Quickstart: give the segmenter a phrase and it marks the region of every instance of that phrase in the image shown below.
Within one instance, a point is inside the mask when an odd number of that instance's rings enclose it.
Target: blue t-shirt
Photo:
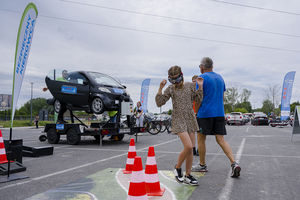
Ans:
[[[203,86],[203,100],[201,106],[198,111],[197,116],[197,118],[221,117],[224,117],[224,111],[223,96],[224,92],[226,89],[224,81],[222,77],[218,74],[214,72],[207,72],[199,76],[203,78],[204,79]],[[198,86],[197,84],[197,88],[198,90]]]

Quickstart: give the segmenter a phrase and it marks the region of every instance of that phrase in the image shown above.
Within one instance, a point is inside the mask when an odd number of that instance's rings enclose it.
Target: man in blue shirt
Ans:
[[[230,145],[224,140],[224,135],[226,135],[225,120],[224,105],[223,101],[224,93],[226,89],[224,81],[221,75],[213,72],[213,61],[208,57],[204,57],[201,62],[200,66],[201,73],[200,77],[204,78],[203,87],[203,100],[201,105],[197,113],[197,119],[199,127],[203,129],[198,135],[198,139],[200,163],[195,166],[193,166],[192,171],[207,172],[207,167],[205,162],[206,150],[205,142],[206,138],[206,135],[215,135],[217,143],[218,143],[230,161],[231,163],[232,172],[231,177],[239,177],[241,169],[237,162],[235,162]]]

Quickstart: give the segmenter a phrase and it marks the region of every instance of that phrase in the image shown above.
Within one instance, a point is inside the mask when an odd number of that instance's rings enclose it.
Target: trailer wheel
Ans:
[[[79,143],[81,138],[81,137],[78,131],[74,128],[70,128],[67,132],[67,143],[71,145],[75,145]]]
[[[52,144],[56,144],[58,143],[60,139],[60,135],[58,134],[54,128],[50,128],[47,132],[47,135],[48,143]]]

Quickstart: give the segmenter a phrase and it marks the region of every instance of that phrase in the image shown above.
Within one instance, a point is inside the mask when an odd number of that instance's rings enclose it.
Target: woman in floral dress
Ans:
[[[203,79],[200,77],[196,79],[197,85],[198,83],[200,89],[196,90],[196,83],[188,82],[184,83],[183,75],[180,66],[172,66],[168,71],[168,79],[171,84],[165,90],[162,94],[162,90],[168,81],[164,80],[160,84],[158,92],[155,98],[157,106],[160,107],[166,103],[172,97],[173,112],[172,110],[172,132],[178,135],[184,147],[184,148],[179,155],[177,163],[175,166],[174,173],[176,180],[180,183],[186,183],[192,185],[198,185],[198,181],[190,174],[193,161],[192,146],[193,141],[195,141],[195,133],[199,128],[195,116],[193,109],[193,101],[196,101],[200,104],[202,100],[203,92],[202,88],[203,84]],[[184,177],[182,171],[181,166],[184,161],[186,161],[186,173]]]

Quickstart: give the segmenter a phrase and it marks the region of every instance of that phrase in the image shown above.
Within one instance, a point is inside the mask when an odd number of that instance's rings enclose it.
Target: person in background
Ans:
[[[60,81],[67,82],[68,80],[67,81],[68,77],[68,74],[67,70],[63,70],[62,72],[62,76],[57,78],[56,81]]]
[[[35,123],[36,129],[38,129],[39,117],[37,114],[34,121]]]
[[[143,113],[142,106],[140,101],[137,102],[137,107],[134,109],[134,113],[136,117],[136,126],[139,127],[143,127],[143,123],[144,119]]]
[[[107,111],[108,114],[110,118],[110,122],[112,123],[116,123],[117,119],[117,115],[118,111]]]
[[[168,71],[168,80],[172,85],[168,86],[164,91],[164,93],[161,92],[168,81],[164,80],[160,84],[157,94],[155,98],[157,107],[160,107],[166,103],[172,97],[172,104],[173,108],[172,117],[172,132],[178,135],[184,147],[180,153],[178,157],[177,163],[175,166],[174,173],[176,181],[180,183],[184,183],[195,186],[198,185],[198,181],[191,175],[191,170],[193,159],[192,145],[195,138],[195,132],[199,129],[193,109],[192,101],[196,100],[199,105],[202,98],[202,87],[203,79],[200,77],[196,79],[196,81],[200,87],[196,91],[196,83],[188,82],[184,83],[183,74],[179,66],[172,66]],[[184,177],[183,175],[181,166],[185,160],[186,164],[186,172]]]
[[[196,150],[195,143],[196,137],[195,135],[195,140],[193,142],[193,155],[195,156],[199,156],[198,150]],[[196,104],[194,100],[193,103],[193,109],[196,117],[197,112],[199,108],[196,110]],[[195,74],[192,78],[192,82],[195,83],[197,78],[199,77],[196,75]],[[197,138],[199,138],[198,136]],[[198,144],[199,146],[199,143]]]

